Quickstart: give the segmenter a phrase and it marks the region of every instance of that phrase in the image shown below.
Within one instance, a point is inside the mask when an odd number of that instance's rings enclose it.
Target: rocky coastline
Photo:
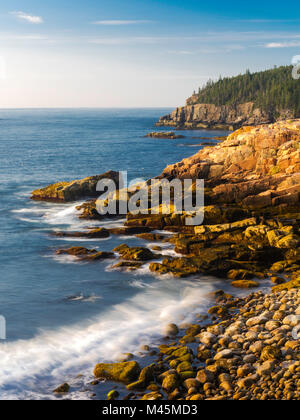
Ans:
[[[233,106],[226,105],[218,106],[211,104],[192,104],[188,101],[185,106],[176,108],[174,111],[169,114],[162,116],[156,124],[157,127],[171,127],[179,129],[193,129],[197,130],[201,129],[222,130],[228,130],[232,131],[242,127],[243,126],[253,126],[261,124],[269,124],[275,122],[274,117],[265,112],[260,109],[255,107],[254,103],[250,102]],[[279,121],[286,118],[293,118],[294,116],[293,112],[285,111],[280,113],[277,119]]]
[[[236,299],[220,290],[215,292],[213,296],[207,297],[215,300],[216,304],[210,308],[206,316],[201,315],[195,323],[178,328],[175,324],[168,325],[166,329],[167,336],[158,348],[142,347],[143,352],[153,355],[153,363],[141,369],[139,363],[133,360],[108,364],[101,363],[96,366],[94,372],[95,378],[121,383],[126,387],[127,393],[123,399],[159,400],[255,400],[300,400],[300,359],[299,355],[300,345],[298,334],[300,307],[300,290],[293,289],[264,295],[260,292],[251,294],[247,297]],[[110,400],[118,399],[119,394],[118,389],[113,389],[106,397]],[[128,359],[135,356],[127,354]]]
[[[77,247],[57,250],[58,254],[62,253],[93,262],[108,258],[116,259],[115,269],[136,270],[148,264],[151,272],[157,276],[172,275],[178,278],[208,274],[220,278],[237,288],[254,290],[247,298],[235,298],[220,290],[207,299],[212,299],[212,307],[193,324],[186,326],[169,325],[161,345],[154,349],[147,346],[143,350],[154,359],[151,364],[142,368],[135,360],[96,365],[94,386],[101,386],[101,380],[111,381],[128,391],[125,398],[149,400],[262,399],[299,399],[300,393],[299,385],[300,367],[298,328],[300,320],[300,205],[300,120],[283,120],[276,123],[242,127],[216,146],[206,147],[193,156],[173,165],[169,165],[156,180],[158,184],[164,179],[205,179],[205,222],[198,226],[186,226],[186,214],[127,214],[123,227],[108,230],[101,226],[101,218],[96,209],[96,184],[101,177],[118,178],[117,173],[111,171],[105,174],[69,183],[59,183],[33,192],[32,199],[67,202],[89,198],[83,205],[78,206],[79,217],[89,220],[99,220],[99,228],[85,232],[57,233],[63,235],[102,238],[112,235],[132,234],[146,241],[168,242],[178,255],[166,257],[160,254],[160,246],[152,250],[146,247],[131,247],[123,243],[109,253]],[[264,279],[269,279],[274,285],[267,296],[256,290]],[[113,388],[106,398],[115,400],[120,393]],[[60,389],[68,389],[65,383]]]
[[[161,139],[180,139],[185,137],[182,135],[177,135],[172,131],[168,131],[166,132],[153,132],[146,134],[146,136],[145,137]]]

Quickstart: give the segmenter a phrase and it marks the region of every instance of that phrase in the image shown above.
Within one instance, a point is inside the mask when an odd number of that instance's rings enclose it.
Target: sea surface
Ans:
[[[54,399],[52,389],[66,381],[72,385],[68,399],[90,398],[92,393],[88,388],[95,362],[112,361],[123,352],[136,352],[141,344],[151,344],[159,340],[166,324],[188,320],[207,305],[207,292],[224,286],[220,280],[203,276],[180,280],[169,277],[159,278],[150,274],[147,267],[130,274],[111,269],[113,261],[81,263],[72,257],[55,255],[55,251],[59,248],[77,245],[109,251],[121,243],[149,246],[154,245],[133,237],[111,237],[104,240],[61,239],[51,236],[51,232],[59,230],[83,230],[91,226],[119,226],[123,220],[105,221],[96,223],[79,219],[75,208],[79,203],[61,204],[30,201],[31,190],[59,181],[68,181],[102,173],[108,170],[127,171],[129,181],[138,178],[148,179],[159,174],[167,166],[195,153],[202,147],[200,137],[212,137],[228,134],[220,131],[179,131],[185,138],[176,140],[143,138],[149,131],[163,131],[153,125],[159,118],[171,109],[45,109],[41,110],[0,110],[0,314],[6,319],[6,340],[0,340],[0,399]],[[162,243],[164,255],[173,255],[174,251]]]

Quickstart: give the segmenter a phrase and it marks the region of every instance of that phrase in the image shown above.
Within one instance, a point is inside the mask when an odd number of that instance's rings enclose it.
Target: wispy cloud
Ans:
[[[42,24],[44,21],[42,17],[38,16],[37,16],[20,11],[15,11],[10,13],[18,18],[18,19],[27,21],[28,22],[32,24]]]
[[[191,48],[191,42],[198,43],[198,49],[201,44],[207,45],[207,43],[226,43],[225,47],[227,51],[240,50],[246,47],[244,45],[240,45],[248,42],[261,42],[256,46],[263,47],[273,44],[272,39],[284,40],[282,44],[293,44],[295,40],[300,38],[300,35],[296,33],[264,32],[204,32],[203,34],[188,36],[151,36],[129,37],[97,37],[88,39],[90,43],[102,45],[125,45],[148,44],[160,44],[176,42],[176,46],[174,50],[183,52],[190,51],[190,48],[187,48],[182,44],[188,42]],[[268,40],[270,44],[265,44]]]
[[[274,42],[265,44],[265,48],[287,48],[300,47],[300,41],[295,41],[293,42]]]
[[[210,46],[209,45],[201,48],[198,48],[194,50],[170,50],[166,51],[170,54],[179,55],[192,55],[207,54],[228,53],[235,51],[241,51],[245,49],[245,47],[241,45],[225,45],[221,47],[223,48]]]
[[[99,25],[115,26],[122,25],[132,25],[139,24],[150,23],[153,21],[147,20],[100,20],[98,21],[92,22],[92,24]]]
[[[242,22],[255,23],[295,23],[300,22],[300,20],[298,19],[246,19],[242,20],[238,20]]]
[[[106,45],[127,45],[148,44],[154,44],[169,40],[173,38],[156,37],[152,37],[150,36],[148,37],[126,37],[118,38],[120,37],[112,38],[106,38],[106,37],[90,39],[89,42],[93,44]]]
[[[46,37],[47,36],[36,34],[14,34],[0,33],[0,40],[7,41],[47,41],[50,39]]]

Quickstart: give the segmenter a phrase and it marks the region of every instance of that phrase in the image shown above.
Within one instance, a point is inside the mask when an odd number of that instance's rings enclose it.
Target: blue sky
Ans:
[[[181,0],[138,0],[96,0],[74,1],[66,0],[46,2],[31,0],[24,1],[2,0],[0,6],[0,107],[134,107],[145,106],[172,107],[184,104],[185,99],[210,78],[217,78],[221,75],[234,75],[249,69],[254,71],[291,63],[293,56],[300,55],[300,7],[296,0],[281,4],[269,1],[238,2]]]

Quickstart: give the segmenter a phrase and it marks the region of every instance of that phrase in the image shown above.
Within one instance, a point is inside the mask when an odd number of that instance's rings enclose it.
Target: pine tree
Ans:
[[[271,116],[275,116],[283,110],[289,110],[293,112],[296,117],[300,117],[300,81],[292,79],[292,66],[275,67],[273,69],[261,72],[252,73],[247,69],[245,74],[230,78],[224,78],[220,77],[218,81],[209,80],[204,87],[198,89],[198,103],[214,104],[218,106],[225,105],[235,106],[247,102],[253,102],[255,106],[266,112]]]

